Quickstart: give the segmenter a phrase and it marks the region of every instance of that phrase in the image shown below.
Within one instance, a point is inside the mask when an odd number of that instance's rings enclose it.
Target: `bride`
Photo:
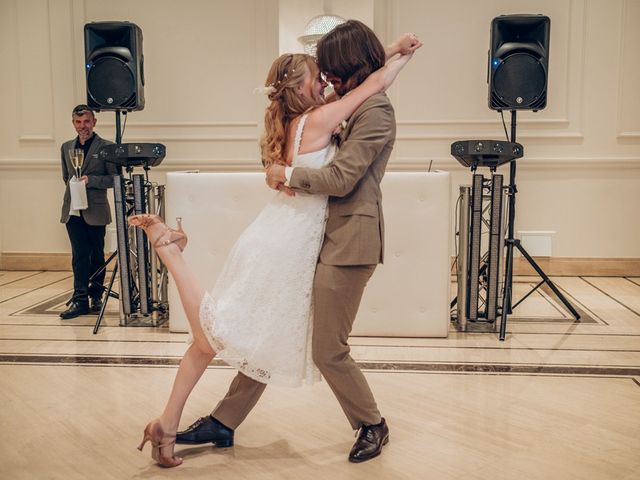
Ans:
[[[152,458],[163,467],[179,466],[183,460],[173,454],[177,427],[188,396],[213,358],[217,357],[259,382],[294,386],[319,380],[320,375],[311,359],[312,296],[313,278],[323,237],[328,196],[294,193],[283,186],[236,242],[212,291],[205,292],[181,255],[188,241],[178,218],[178,230],[171,229],[156,215],[144,214],[130,217],[129,224],[142,228],[174,279],[190,326],[192,340],[180,364],[168,401],[162,414],[146,426],[140,451],[148,440],[152,443]],[[387,57],[400,54],[343,98],[326,104],[323,93],[327,85],[313,58],[304,54],[284,54],[274,61],[267,77],[265,91],[270,101],[265,114],[265,133],[261,142],[262,160],[265,167],[274,164],[320,168],[328,164],[336,153],[331,138],[341,124],[369,97],[387,89],[421,43],[411,35],[404,35],[387,49]]]

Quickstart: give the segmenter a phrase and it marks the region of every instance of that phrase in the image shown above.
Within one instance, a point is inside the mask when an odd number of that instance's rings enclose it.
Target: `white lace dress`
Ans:
[[[320,248],[323,240],[328,196],[297,193],[293,198],[278,192],[240,236],[231,251],[213,289],[205,295],[200,308],[200,323],[218,358],[259,382],[295,386],[320,380],[320,375],[311,358],[312,314],[312,295],[313,281]],[[293,166],[320,168],[330,162],[335,152],[334,146],[301,155],[297,154],[306,116],[299,123],[295,138]]]

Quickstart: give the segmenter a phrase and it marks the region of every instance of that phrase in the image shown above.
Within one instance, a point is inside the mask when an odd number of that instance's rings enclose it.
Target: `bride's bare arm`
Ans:
[[[391,59],[394,56],[398,54],[403,55],[407,55],[412,53],[424,44],[419,40],[415,34],[411,33],[405,33],[392,43],[385,48],[385,63]],[[328,103],[338,100],[338,98],[334,91],[325,98],[325,102]]]
[[[402,55],[388,62],[385,66],[374,72],[360,85],[338,100],[321,106],[310,113],[305,126],[304,149],[322,148],[327,145],[334,130],[342,121],[348,119],[357,108],[368,98],[389,88],[401,70],[413,56],[413,52],[406,55]]]

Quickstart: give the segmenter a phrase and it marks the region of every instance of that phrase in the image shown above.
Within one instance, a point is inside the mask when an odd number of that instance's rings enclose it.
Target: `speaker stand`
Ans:
[[[103,317],[106,309],[106,305],[109,298],[111,297],[119,299],[119,295],[112,291],[114,280],[116,276],[118,268],[118,264],[116,260],[109,283],[108,287],[102,286],[103,291],[106,290],[106,294],[104,299],[93,330],[93,334],[97,334]],[[106,269],[109,262],[117,256],[117,249],[110,257],[102,268],[102,269]]]
[[[118,250],[115,249],[100,271],[107,268],[107,266],[115,257],[116,261],[108,287],[102,287],[106,292],[103,300],[101,309],[97,317],[92,334],[97,334],[103,317],[105,312],[108,300],[112,297],[118,299],[119,299],[119,295],[113,291],[113,285],[118,268],[118,264],[117,260]],[[121,110],[115,110],[115,122],[116,130],[115,134],[116,144],[122,144]],[[94,276],[98,273],[97,271]]]
[[[555,295],[571,313],[576,320],[579,321],[580,315],[543,270],[527,252],[518,239],[514,237],[515,225],[515,204],[517,189],[515,180],[516,176],[516,160],[510,162],[509,200],[508,207],[509,211],[508,222],[508,235],[505,242],[507,248],[503,302],[499,335],[501,341],[505,340],[506,331],[507,315],[511,314],[513,308],[526,298],[544,283],[546,283]],[[511,302],[513,278],[513,261],[514,247],[518,249],[527,261],[543,280],[529,292],[513,307]],[[516,110],[511,110],[511,142],[516,142]]]

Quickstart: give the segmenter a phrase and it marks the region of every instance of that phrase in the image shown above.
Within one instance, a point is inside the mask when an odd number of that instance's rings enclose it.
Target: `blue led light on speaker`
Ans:
[[[495,67],[499,66],[501,62],[499,61],[501,60],[495,59],[492,61],[492,65]]]

